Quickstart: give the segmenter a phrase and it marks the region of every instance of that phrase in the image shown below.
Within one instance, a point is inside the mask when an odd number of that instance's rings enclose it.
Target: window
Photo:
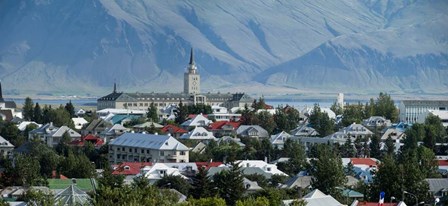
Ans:
[[[160,151],[160,156],[164,156],[164,151]]]
[[[271,168],[269,167],[267,167],[267,171],[271,171]]]
[[[132,152],[132,148],[129,148],[129,152]]]
[[[150,154],[150,150],[148,148],[147,153],[148,154]]]
[[[144,149],[141,149],[141,153],[143,154],[144,153]]]
[[[185,155],[185,151],[180,151],[180,155]]]

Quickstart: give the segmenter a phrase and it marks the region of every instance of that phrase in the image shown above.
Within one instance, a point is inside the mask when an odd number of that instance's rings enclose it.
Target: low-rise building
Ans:
[[[196,127],[191,131],[182,135],[180,138],[182,139],[199,140],[214,140],[217,138],[213,136],[213,133],[208,131],[202,127]]]
[[[399,119],[401,122],[410,123],[416,123],[420,115],[428,111],[429,110],[435,110],[444,111],[448,110],[448,100],[403,100],[400,102],[399,109]]]
[[[0,137],[0,157],[4,157],[5,158],[9,156],[11,153],[13,149],[14,151],[14,145],[13,145],[8,141],[1,136]]]
[[[269,134],[268,133],[265,129],[258,125],[240,125],[236,131],[237,136],[239,137],[243,137],[258,138],[256,139],[263,138],[269,138]]]
[[[171,136],[165,135],[157,135],[137,133],[125,133],[109,143],[109,160],[112,164],[116,164],[120,162],[140,162],[189,162],[189,148],[184,145]]]

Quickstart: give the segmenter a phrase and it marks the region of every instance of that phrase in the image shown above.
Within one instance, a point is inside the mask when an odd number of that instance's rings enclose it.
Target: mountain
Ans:
[[[102,95],[111,90],[114,80],[119,84],[119,90],[144,92],[159,91],[182,92],[182,80],[191,46],[195,52],[195,60],[202,78],[203,91],[247,91],[255,93],[337,92],[377,93],[384,90],[393,93],[448,93],[448,2],[441,0],[423,0],[295,1],[276,0],[266,1],[216,1],[84,0],[16,0],[12,1],[0,1],[0,76],[6,94]]]

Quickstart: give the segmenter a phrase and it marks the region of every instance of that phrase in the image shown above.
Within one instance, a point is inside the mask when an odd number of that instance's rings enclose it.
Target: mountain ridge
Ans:
[[[381,91],[400,93],[436,93],[445,94],[448,89],[448,54],[448,24],[448,3],[440,0],[420,1],[367,0],[354,2],[310,1],[219,1],[207,2],[194,0],[174,2],[111,0],[56,1],[52,0],[19,1],[0,1],[0,49],[0,74],[6,94],[31,94],[42,93],[88,95],[101,95],[109,91],[113,82],[117,82],[123,91],[155,92],[181,92],[183,83],[174,83],[181,80],[187,64],[190,46],[194,48],[197,66],[202,77],[203,92],[234,92],[246,89],[250,93],[278,94],[283,87],[286,92],[348,92],[377,93]],[[306,71],[309,78],[299,78],[298,73]],[[344,77],[348,70],[354,73]],[[257,89],[263,84],[264,91]],[[410,77],[400,77],[404,73]],[[385,83],[383,87],[374,85]]]

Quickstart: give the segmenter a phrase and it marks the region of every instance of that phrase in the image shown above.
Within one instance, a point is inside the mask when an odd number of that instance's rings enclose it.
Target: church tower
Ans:
[[[184,74],[184,93],[189,94],[199,94],[200,92],[200,75],[198,74],[196,66],[194,62],[193,48],[191,48],[190,57],[190,61],[188,67],[187,65],[187,70]]]

